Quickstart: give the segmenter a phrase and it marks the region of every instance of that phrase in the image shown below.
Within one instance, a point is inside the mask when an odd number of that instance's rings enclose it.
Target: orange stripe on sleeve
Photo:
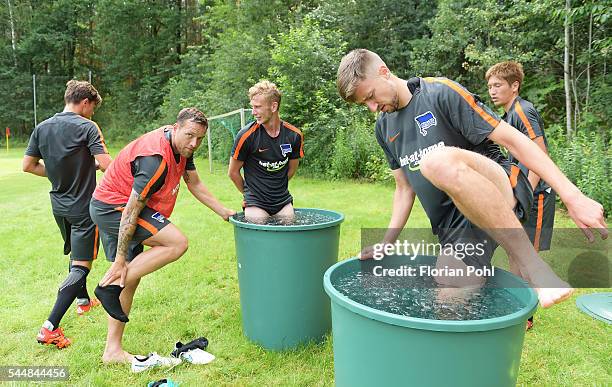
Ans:
[[[288,123],[283,121],[284,126],[296,133],[299,134],[301,140],[300,145],[300,157],[304,157],[304,150],[303,152],[304,140],[303,133],[296,127]]]
[[[141,194],[142,197],[146,197],[152,185],[156,183],[161,175],[163,174],[164,170],[166,167],[166,162],[163,158],[162,161],[160,165],[154,175],[144,188]]]
[[[255,130],[259,127],[259,123],[255,123],[248,131],[244,133],[240,139],[232,156],[233,159],[238,160],[238,156],[241,148],[246,140],[251,134],[255,132]]]
[[[515,101],[515,109],[519,116],[519,117],[527,129],[528,130],[529,138],[533,140],[537,137],[530,122],[529,121],[526,116],[519,101]]]
[[[100,128],[96,122],[92,120],[88,120],[90,121],[95,125],[97,130],[100,137],[101,143],[106,154],[109,154],[107,147],[105,143],[104,137]]]
[[[538,205],[537,220],[534,241],[534,246],[536,251],[539,251],[541,231],[542,229],[543,214],[544,198],[544,194],[539,194],[538,197]]]
[[[511,187],[514,188],[516,187],[520,170],[518,166],[514,165],[512,165],[511,168],[511,173],[509,177],[510,183],[511,183]]]
[[[456,84],[451,81],[447,79],[438,79],[431,77],[423,78],[428,82],[439,82],[445,84],[451,88],[464,98],[473,109],[488,123],[495,128],[500,122],[489,114],[478,105],[472,95]]]

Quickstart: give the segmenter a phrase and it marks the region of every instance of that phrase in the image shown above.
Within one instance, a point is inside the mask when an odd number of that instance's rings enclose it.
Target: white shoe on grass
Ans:
[[[179,354],[179,358],[183,360],[192,364],[197,364],[201,365],[211,363],[215,358],[215,356],[199,348],[194,348]]]
[[[146,356],[134,356],[131,365],[131,372],[137,373],[145,371],[153,368],[160,367],[167,367],[171,368],[181,363],[181,359],[174,358],[170,357],[163,357],[159,355],[155,352],[153,352]]]

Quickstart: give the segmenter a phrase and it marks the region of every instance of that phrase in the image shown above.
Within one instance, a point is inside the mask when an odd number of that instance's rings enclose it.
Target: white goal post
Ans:
[[[209,122],[216,119],[220,119],[226,117],[239,113],[240,115],[240,128],[243,128],[246,124],[245,119],[245,113],[251,113],[252,109],[241,108],[236,110],[218,115],[208,118]],[[209,165],[210,173],[213,174],[212,148],[211,135],[211,126],[209,123],[209,127],[207,131],[208,155],[209,161]]]

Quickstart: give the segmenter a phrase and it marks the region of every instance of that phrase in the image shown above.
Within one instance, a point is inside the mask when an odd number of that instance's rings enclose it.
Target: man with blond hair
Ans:
[[[249,95],[253,115],[256,120],[240,130],[235,139],[229,164],[228,175],[237,188],[244,196],[244,209],[246,218],[250,221],[264,222],[273,215],[283,220],[290,220],[294,217],[293,199],[288,189],[288,181],[294,176],[299,164],[299,159],[304,156],[303,145],[303,134],[296,127],[280,119],[279,113],[281,94],[275,84],[264,80],[249,88]],[[244,179],[240,172],[242,168],[244,172]]]
[[[96,186],[96,169],[105,170],[111,162],[102,134],[97,124],[91,120],[95,109],[103,100],[93,85],[84,81],[71,80],[66,85],[64,110],[39,124],[32,133],[23,161],[23,171],[48,178],[52,186],[50,193],[52,211],[64,242],[64,254],[70,254],[70,262],[68,275],[59,287],[55,303],[48,318],[40,329],[36,339],[39,343],[63,348],[71,344],[71,340],[66,337],[59,323],[73,302],[77,301],[77,313],[81,315],[89,311],[92,306],[99,305],[98,301],[90,298],[86,285],[86,280],[98,250],[98,230],[89,215],[89,202]]]
[[[347,101],[365,105],[373,112],[381,112],[376,122],[376,137],[386,156],[396,182],[392,216],[382,243],[394,243],[408,219],[417,195],[442,245],[455,245],[466,239],[483,241],[486,248],[459,260],[452,253],[439,255],[437,262],[439,268],[461,269],[467,273],[467,266],[487,267],[498,242],[536,290],[542,307],[549,307],[570,297],[574,290],[558,277],[538,255],[520,224],[528,214],[533,197],[531,187],[524,173],[504,157],[497,144],[505,146],[509,152],[551,185],[567,206],[569,214],[590,240],[594,240],[592,229],[596,229],[605,239],[607,232],[602,206],[581,193],[536,144],[500,118],[464,87],[446,78],[412,78],[406,81],[395,76],[376,53],[363,49],[356,49],[344,56],[338,68],[337,85],[341,97]],[[458,286],[480,286],[485,279],[438,277],[437,281],[443,285]],[[372,258],[373,248],[364,248],[361,259]]]

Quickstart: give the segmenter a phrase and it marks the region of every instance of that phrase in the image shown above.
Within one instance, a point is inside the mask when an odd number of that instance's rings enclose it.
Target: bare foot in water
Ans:
[[[574,291],[574,289],[568,286],[567,288],[535,288],[537,293],[540,304],[543,308],[548,308],[569,298],[570,298]]]
[[[134,356],[126,351],[122,350],[118,352],[105,352],[102,357],[103,363],[108,364],[125,363],[129,363],[133,360]]]

